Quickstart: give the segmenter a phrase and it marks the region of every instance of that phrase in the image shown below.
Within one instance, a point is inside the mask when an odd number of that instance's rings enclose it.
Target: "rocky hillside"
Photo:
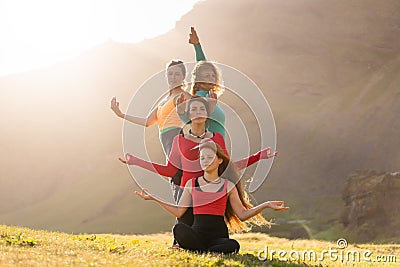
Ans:
[[[372,171],[358,171],[351,174],[348,178],[343,195],[346,207],[342,219],[343,223],[348,231],[354,232],[357,240],[364,242],[377,240],[378,239],[382,240],[386,239],[395,241],[400,234],[400,203],[400,172],[388,173]]]

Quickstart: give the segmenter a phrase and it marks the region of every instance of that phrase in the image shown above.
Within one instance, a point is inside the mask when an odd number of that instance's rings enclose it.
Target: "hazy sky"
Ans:
[[[93,46],[104,42],[109,39],[119,42],[137,42],[146,38],[151,38],[166,32],[174,27],[177,20],[191,9],[197,0],[59,0],[0,0],[0,76],[44,66],[79,55],[83,51]]]

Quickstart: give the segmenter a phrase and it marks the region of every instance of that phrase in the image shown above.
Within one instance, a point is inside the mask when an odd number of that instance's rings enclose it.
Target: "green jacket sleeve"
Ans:
[[[195,52],[196,62],[203,61],[207,60],[206,59],[205,55],[203,51],[200,42],[199,44],[195,44],[194,46]]]

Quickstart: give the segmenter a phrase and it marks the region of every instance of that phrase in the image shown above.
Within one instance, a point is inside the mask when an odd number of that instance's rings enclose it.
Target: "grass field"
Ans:
[[[169,248],[173,236],[169,233],[146,235],[115,235],[107,234],[87,235],[81,234],[77,235],[57,232],[40,231],[17,227],[0,225],[0,266],[4,267],[9,266],[398,266],[400,259],[400,244],[375,245],[371,244],[351,244],[342,250],[338,248],[336,242],[331,242],[311,240],[290,240],[281,238],[271,237],[265,234],[251,233],[232,235],[241,245],[240,254],[224,255],[213,253],[201,254]],[[306,259],[301,259],[301,254],[306,254]],[[307,255],[316,254],[308,260]],[[355,256],[359,252],[360,260]],[[275,249],[274,257],[270,256]],[[350,255],[346,262],[346,254]]]

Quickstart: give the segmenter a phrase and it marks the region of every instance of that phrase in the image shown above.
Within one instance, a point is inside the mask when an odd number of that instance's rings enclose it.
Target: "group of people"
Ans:
[[[242,187],[242,183],[238,171],[261,160],[266,160],[277,155],[271,148],[266,148],[244,159],[232,162],[225,144],[225,115],[218,102],[218,97],[224,92],[221,75],[217,66],[213,63],[206,60],[196,31],[192,26],[188,42],[194,46],[197,62],[192,72],[192,76],[189,91],[185,82],[186,74],[186,68],[183,61],[173,60],[167,64],[166,75],[169,90],[168,94],[149,114],[146,118],[142,118],[122,113],[115,97],[111,101],[111,108],[117,116],[133,123],[147,127],[154,124],[158,124],[160,140],[168,162],[164,165],[147,161],[128,153],[123,158],[118,158],[123,164],[135,165],[171,179],[171,186],[175,205],[163,202],[145,189],[140,192],[134,192],[142,199],[155,201],[178,219],[173,229],[174,241],[172,247],[201,252],[208,252],[231,253],[239,251],[239,243],[235,240],[229,238],[228,229],[235,232],[248,229],[247,221],[256,225],[271,225],[259,212],[267,208],[275,210],[287,210],[283,201],[268,201],[253,207],[249,201],[246,193]],[[183,126],[189,129],[183,132]]]

